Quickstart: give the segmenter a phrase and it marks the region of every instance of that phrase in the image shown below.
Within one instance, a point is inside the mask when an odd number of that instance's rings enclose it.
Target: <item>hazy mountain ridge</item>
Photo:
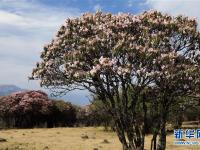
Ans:
[[[15,85],[0,85],[0,96],[5,96],[15,92],[24,91],[24,89],[22,89],[19,87]]]

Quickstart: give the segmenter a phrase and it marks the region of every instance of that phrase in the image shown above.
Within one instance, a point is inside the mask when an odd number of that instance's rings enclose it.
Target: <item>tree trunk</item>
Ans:
[[[160,128],[159,139],[158,143],[157,150],[165,150],[166,148],[166,115],[164,115],[161,120],[161,124]]]
[[[124,131],[119,121],[116,120],[115,127],[117,128],[115,129],[120,142],[121,142],[123,149],[124,150],[128,150],[128,146],[125,135]]]
[[[141,138],[144,139],[144,137],[142,137],[141,132],[141,131],[134,132],[134,130],[132,129],[126,130],[126,131],[122,128],[120,128],[124,126],[120,123],[122,122],[118,122],[118,124],[116,126],[116,131],[119,139],[122,145],[123,150],[143,150],[144,148],[144,143],[141,139]],[[137,129],[135,130],[140,130],[140,129],[136,127]],[[131,127],[130,125],[129,127]]]
[[[157,133],[155,133],[154,132],[153,137],[151,140],[151,150],[156,150],[157,142]]]
[[[154,120],[156,123],[154,127],[153,128],[153,136],[151,140],[151,150],[157,150],[157,137],[159,133],[160,129],[160,120],[156,120],[158,119]]]

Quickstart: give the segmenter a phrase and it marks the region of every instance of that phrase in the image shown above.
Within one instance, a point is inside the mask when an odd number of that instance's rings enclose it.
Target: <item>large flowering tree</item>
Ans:
[[[98,12],[94,14],[87,13],[79,18],[71,19],[67,19],[64,25],[62,25],[54,39],[48,44],[44,46],[44,50],[41,54],[41,60],[33,70],[32,79],[40,79],[42,86],[53,89],[62,89],[66,91],[85,88],[99,97],[108,111],[112,116],[115,123],[115,128],[124,150],[131,149],[144,149],[144,140],[145,114],[142,122],[136,120],[136,107],[138,100],[142,98],[144,102],[146,97],[142,95],[147,86],[151,86],[161,92],[167,90],[166,87],[170,82],[170,89],[176,90],[178,95],[186,92],[183,90],[177,90],[176,84],[184,88],[186,82],[191,79],[190,74],[199,70],[193,66],[198,65],[199,53],[199,33],[196,28],[197,25],[195,20],[180,16],[175,18],[155,11],[149,11],[138,15],[124,14],[123,13],[115,15]],[[195,69],[191,71],[191,65]],[[196,79],[196,73],[192,79]]]

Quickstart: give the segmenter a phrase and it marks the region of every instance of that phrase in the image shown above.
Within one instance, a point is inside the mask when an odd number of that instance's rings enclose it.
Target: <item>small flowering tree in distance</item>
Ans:
[[[45,93],[41,91],[26,91],[24,92],[20,92],[14,93],[8,96],[3,97],[1,98],[0,109],[0,116],[6,119],[13,118],[15,119],[15,122],[16,126],[21,127],[22,121],[23,119],[27,119],[24,117],[28,116],[30,117],[29,119],[35,120],[39,120],[38,118],[34,118],[36,117],[49,114],[50,113],[50,109],[52,105],[52,102],[48,99],[48,95]],[[32,126],[27,122],[25,127],[27,127]]]
[[[181,69],[185,70],[179,74],[186,74],[186,70],[191,70],[190,66],[198,65],[199,56],[197,51],[199,51],[199,33],[196,28],[197,25],[195,20],[180,16],[174,17],[155,11],[149,11],[138,15],[126,14],[120,13],[116,15],[108,14],[103,14],[101,11],[94,14],[87,13],[78,18],[66,20],[65,24],[61,26],[55,38],[49,44],[45,45],[41,57],[42,61],[37,64],[32,73],[32,79],[40,79],[42,86],[52,89],[62,89],[66,91],[77,89],[86,89],[98,96],[112,117],[115,123],[115,128],[120,141],[124,150],[144,149],[144,134],[145,121],[139,123],[136,118],[136,105],[146,87],[152,86],[161,91],[161,85],[162,81],[169,81],[165,84],[172,82],[178,83],[182,86],[184,82],[190,78],[179,78],[179,82],[175,82]],[[190,72],[197,72],[198,69],[194,70]]]

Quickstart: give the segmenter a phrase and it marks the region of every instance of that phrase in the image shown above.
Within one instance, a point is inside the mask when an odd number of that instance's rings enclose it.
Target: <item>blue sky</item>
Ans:
[[[107,12],[118,13],[119,11],[136,13],[140,12],[145,9],[145,7],[144,5],[146,1],[144,0],[107,0],[87,0],[83,1],[79,0],[61,0],[57,1],[53,0],[40,0],[40,2],[46,5],[52,6],[53,5],[59,7],[65,8],[67,7],[78,8],[81,12],[90,11],[96,11],[97,9],[101,9],[102,11]],[[133,8],[134,5],[134,10]]]
[[[40,89],[38,81],[28,81],[27,78],[30,74],[36,62],[40,60],[39,58],[43,45],[49,42],[54,36],[60,25],[68,18],[80,16],[83,12],[94,12],[97,10],[114,13],[123,12],[132,13],[136,14],[150,9],[154,9],[174,15],[181,14],[200,19],[200,0],[0,0],[0,71],[0,84],[14,84],[25,89]],[[87,91],[75,91],[65,96],[66,99],[74,103],[83,105],[87,103],[89,94]]]

